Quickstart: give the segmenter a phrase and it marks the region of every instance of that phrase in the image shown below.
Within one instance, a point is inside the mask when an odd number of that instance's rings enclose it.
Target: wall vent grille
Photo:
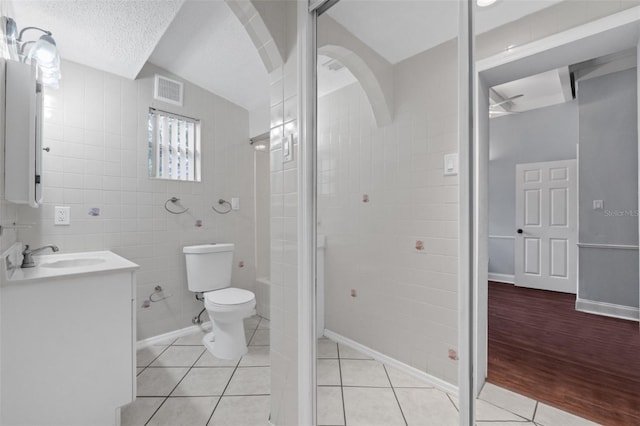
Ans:
[[[180,106],[183,106],[183,83],[160,75],[155,75],[154,94],[154,99]]]

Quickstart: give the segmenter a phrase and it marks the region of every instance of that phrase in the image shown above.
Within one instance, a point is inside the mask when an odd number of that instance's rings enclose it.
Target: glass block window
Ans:
[[[149,121],[148,128],[148,168],[149,176],[164,179],[199,182],[201,178],[200,162],[200,120],[174,114],[150,108],[148,117]]]

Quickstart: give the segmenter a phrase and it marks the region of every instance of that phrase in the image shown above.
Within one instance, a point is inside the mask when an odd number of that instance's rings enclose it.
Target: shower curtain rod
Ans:
[[[270,132],[266,132],[264,133],[259,135],[252,138],[250,138],[250,145],[252,145],[256,142],[264,140],[268,140],[270,137]]]

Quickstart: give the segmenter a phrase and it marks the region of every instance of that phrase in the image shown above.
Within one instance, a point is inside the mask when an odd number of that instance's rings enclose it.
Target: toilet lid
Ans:
[[[235,305],[249,302],[255,298],[254,293],[247,290],[236,288],[227,288],[218,290],[205,293],[205,298],[207,302],[222,305]]]

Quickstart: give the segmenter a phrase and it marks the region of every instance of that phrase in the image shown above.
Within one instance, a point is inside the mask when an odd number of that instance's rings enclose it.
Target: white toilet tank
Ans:
[[[185,254],[186,262],[188,289],[193,292],[206,292],[229,287],[231,283],[231,277],[233,256],[234,244],[230,243],[220,243],[216,244],[208,244],[183,247],[183,253]]]

